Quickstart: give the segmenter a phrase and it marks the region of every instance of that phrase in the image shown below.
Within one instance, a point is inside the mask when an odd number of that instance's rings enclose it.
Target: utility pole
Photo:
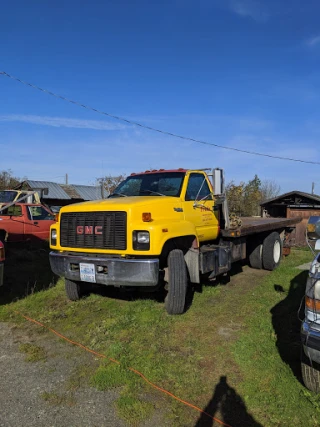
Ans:
[[[68,185],[68,175],[66,172],[65,179],[65,184]]]
[[[312,194],[314,194],[314,190],[315,184],[316,183],[312,182]]]
[[[103,179],[102,177],[100,186],[101,192],[101,198],[104,199],[104,178]]]

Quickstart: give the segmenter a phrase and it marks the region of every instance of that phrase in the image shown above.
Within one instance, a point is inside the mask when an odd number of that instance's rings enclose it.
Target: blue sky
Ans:
[[[0,19],[0,69],[29,82],[101,110],[168,131],[227,146],[270,154],[320,162],[319,146],[320,126],[320,5],[318,1],[276,0],[240,0],[106,1],[14,1],[2,3]],[[191,168],[224,167],[227,181],[247,181],[256,174],[263,180],[275,180],[284,192],[293,190],[310,191],[314,181],[316,193],[320,194],[320,165],[303,164],[243,154],[173,138],[129,125],[64,102],[22,85],[4,76],[0,76],[0,170],[11,169],[16,176],[61,182],[68,172],[69,182],[79,184],[94,184],[99,176],[125,174],[153,168]]]

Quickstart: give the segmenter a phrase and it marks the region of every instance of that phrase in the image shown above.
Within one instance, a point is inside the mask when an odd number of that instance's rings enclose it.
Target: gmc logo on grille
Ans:
[[[103,235],[102,226],[94,226],[96,227],[90,226],[77,226],[76,231],[77,234],[80,235],[86,234],[87,235]]]

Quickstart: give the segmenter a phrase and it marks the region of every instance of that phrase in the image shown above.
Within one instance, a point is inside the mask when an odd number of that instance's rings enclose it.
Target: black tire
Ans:
[[[303,381],[306,387],[307,388],[311,391],[316,393],[320,393],[320,365],[314,362],[311,362],[302,349],[301,356],[301,370]]]
[[[264,239],[263,244],[262,256],[263,268],[267,270],[271,271],[278,267],[280,263],[282,254],[282,244],[280,236],[278,232],[273,232]]]
[[[72,301],[76,301],[80,299],[84,294],[83,289],[83,284],[82,284],[79,282],[70,280],[66,278],[65,279],[65,288],[68,299]]]
[[[249,264],[252,268],[257,269],[262,269],[263,264],[262,259],[263,244],[259,241],[254,241],[250,249],[251,249],[250,253],[249,254]]]
[[[169,284],[168,293],[165,299],[165,306],[167,313],[173,315],[182,314],[185,309],[187,288],[188,286],[188,276],[187,269],[184,257],[182,250],[174,249],[169,253],[168,260],[168,282]]]

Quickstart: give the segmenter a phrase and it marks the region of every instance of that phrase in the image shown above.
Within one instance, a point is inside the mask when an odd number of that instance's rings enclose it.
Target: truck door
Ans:
[[[184,210],[185,220],[193,223],[196,227],[198,237],[200,241],[207,241],[217,238],[219,231],[219,211],[215,209],[212,193],[205,175],[201,173],[190,173],[185,196],[185,200],[183,210]]]
[[[26,230],[25,230],[27,238],[33,240],[44,240],[49,238],[49,233],[50,227],[54,222],[54,215],[42,206],[26,205],[28,217],[29,221],[26,224]]]
[[[8,242],[19,242],[24,240],[24,234],[25,218],[22,211],[22,207],[19,205],[13,205],[3,210],[0,214],[0,231],[1,229],[5,230],[8,236],[7,239]]]

